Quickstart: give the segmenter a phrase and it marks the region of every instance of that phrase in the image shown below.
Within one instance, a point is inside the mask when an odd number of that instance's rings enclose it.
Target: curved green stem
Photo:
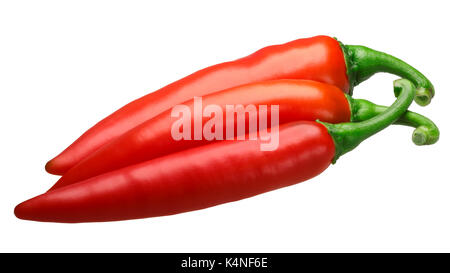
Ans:
[[[414,98],[415,87],[409,80],[403,79],[394,81],[394,88],[399,94],[397,100],[385,111],[379,115],[361,122],[351,122],[335,124],[326,123],[318,121],[320,123],[324,125],[328,130],[334,141],[336,151],[333,163],[341,156],[357,147],[362,141],[382,130],[397,120],[408,109]]]
[[[376,73],[381,72],[385,72],[393,74],[409,80],[417,87],[415,98],[416,103],[422,106],[428,105],[434,96],[434,88],[431,82],[421,73],[413,67],[401,60],[388,54],[371,49],[363,46],[353,45],[343,45],[341,42],[341,47],[344,53],[350,85],[353,87],[366,80]]]
[[[417,145],[430,145],[435,143],[438,141],[440,133],[438,128],[431,120],[426,117],[414,112],[407,111],[393,124],[403,125],[412,127],[416,128],[412,135],[412,141]],[[351,121],[356,122],[364,121],[380,114],[387,110],[386,106],[377,105],[369,101],[361,99],[355,99],[348,97],[352,110],[352,117]]]

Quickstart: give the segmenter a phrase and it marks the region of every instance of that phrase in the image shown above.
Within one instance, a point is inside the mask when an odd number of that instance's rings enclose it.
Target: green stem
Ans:
[[[341,156],[357,147],[362,141],[384,129],[394,122],[404,114],[414,99],[415,86],[409,80],[403,79],[399,79],[394,82],[394,90],[399,94],[397,99],[387,110],[380,114],[362,122],[351,122],[335,124],[326,123],[318,121],[327,128],[334,141],[336,152],[333,163]]]
[[[435,143],[438,141],[440,133],[438,128],[431,120],[426,117],[414,112],[407,111],[393,124],[403,125],[412,127],[416,128],[412,135],[412,141],[417,145],[430,145]],[[386,106],[377,105],[369,101],[361,99],[354,99],[348,96],[349,102],[351,104],[352,112],[352,117],[351,121],[356,122],[364,121],[382,113],[387,110]]]
[[[417,87],[415,98],[416,103],[422,106],[428,105],[434,96],[434,88],[431,82],[421,73],[410,65],[399,59],[388,54],[371,49],[363,46],[353,45],[343,45],[341,42],[341,47],[344,53],[350,85],[353,87],[366,80],[376,73],[381,72],[385,72],[393,74],[409,80]]]

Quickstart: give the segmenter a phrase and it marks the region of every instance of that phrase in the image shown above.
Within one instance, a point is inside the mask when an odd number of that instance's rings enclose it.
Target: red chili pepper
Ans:
[[[279,107],[279,125],[295,121],[306,120],[313,121],[317,119],[331,123],[351,121],[351,114],[350,107],[345,95],[335,86],[308,80],[275,80],[266,82],[245,85],[214,93],[202,98],[203,108],[209,105],[218,105],[225,114],[227,105],[258,106],[265,105],[268,111],[267,121],[270,129],[271,111],[271,106],[275,105]],[[176,118],[172,117],[170,109],[136,127],[92,153],[64,174],[52,188],[54,189],[86,179],[100,174],[183,150],[206,144],[212,142],[203,138],[199,140],[194,140],[194,133],[191,129],[190,140],[174,140],[171,131]],[[223,119],[222,134],[222,139],[226,139],[227,120]],[[249,124],[250,115],[259,115],[256,110],[245,115],[245,124]],[[194,113],[194,102],[191,100],[183,104],[190,108],[190,113]],[[203,117],[203,125],[210,119],[210,117]],[[233,120],[235,128],[238,121],[237,116]],[[194,128],[194,122],[191,118],[191,128]],[[250,133],[248,125],[244,133]],[[235,137],[238,130],[233,131]]]
[[[15,209],[16,216],[22,219],[41,221],[64,222],[84,222],[121,220],[168,215],[200,209],[253,196],[265,192],[297,183],[311,178],[319,174],[341,155],[355,148],[360,142],[390,125],[404,114],[414,97],[414,87],[408,80],[397,80],[395,85],[399,94],[397,101],[382,113],[370,119],[357,123],[330,124],[321,122],[303,121],[285,124],[279,127],[279,148],[273,151],[260,151],[260,140],[228,141],[221,141],[172,154],[94,177],[90,179],[51,191],[20,204]],[[425,136],[428,130],[423,130]]]
[[[389,72],[410,80],[417,86],[416,101],[423,106],[429,103],[434,94],[434,89],[430,81],[419,72],[404,62],[389,55],[360,46],[341,45],[336,39],[325,36],[318,36],[313,38],[301,39],[279,45],[269,46],[241,59],[212,66],[196,72],[157,91],[149,94],[128,104],[101,121],[86,132],[58,156],[48,162],[45,169],[50,173],[57,174],[63,174],[81,160],[110,141],[142,123],[177,104],[181,103],[196,96],[203,96],[221,90],[249,83],[278,79],[309,79],[335,85],[345,92],[350,94],[353,87],[378,72]]]
[[[307,80],[276,80],[272,81],[245,85],[218,92],[205,96],[202,101],[203,107],[210,105],[216,105],[221,107],[223,113],[227,105],[264,105],[269,108],[267,120],[271,120],[270,106],[279,105],[279,125],[295,121],[306,120],[313,121],[317,119],[330,123],[348,122],[354,120],[360,120],[361,113],[369,113],[363,109],[368,109],[374,105],[362,100],[347,100],[346,96],[335,86]],[[81,161],[62,176],[50,190],[55,189],[111,171],[173,153],[209,143],[212,140],[174,140],[171,131],[174,120],[169,110],[147,121],[100,148]],[[183,104],[190,108],[190,113],[194,113],[194,102],[191,100]],[[226,122],[224,119],[222,127],[222,139],[226,139]],[[249,124],[250,114],[245,116],[244,124]],[[210,117],[203,117],[203,124],[207,123]],[[194,139],[194,133],[191,129],[190,139]],[[236,128],[237,118],[233,118],[234,126]],[[194,128],[194,123],[192,119],[190,128]],[[351,108],[360,110],[352,113]],[[250,133],[248,125],[246,133]],[[233,134],[236,136],[236,129]]]

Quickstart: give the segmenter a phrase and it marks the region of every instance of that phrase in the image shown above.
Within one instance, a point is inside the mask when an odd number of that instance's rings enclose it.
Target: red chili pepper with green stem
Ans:
[[[416,94],[416,102],[422,105],[428,104],[434,95],[434,88],[430,81],[418,71],[404,62],[390,55],[361,46],[341,45],[337,40],[327,36],[318,36],[305,39],[300,39],[283,44],[266,47],[246,57],[233,61],[219,64],[203,69],[136,100],[126,105],[101,121],[87,131],[64,151],[46,164],[46,169],[49,173],[58,174],[63,174],[97,149],[131,129],[178,104],[197,96],[203,96],[221,90],[249,83],[280,79],[302,79],[313,80],[334,85],[350,95],[353,87],[378,72],[388,72],[410,80],[414,83],[417,89]]]
[[[279,124],[283,124],[296,121],[307,120],[313,121],[317,119],[330,123],[338,123],[366,119],[371,115],[375,115],[384,108],[364,100],[355,100],[341,92],[339,88],[332,85],[306,80],[276,80],[245,85],[225,90],[208,95],[202,98],[203,107],[210,105],[216,105],[222,107],[222,112],[226,113],[226,106],[239,104],[245,107],[249,105],[268,105],[267,121],[271,120],[270,106],[275,105],[279,106]],[[187,149],[208,144],[212,140],[174,140],[171,132],[174,119],[171,115],[171,109],[136,127],[97,150],[81,161],[62,176],[51,189],[55,189],[121,168]],[[194,113],[194,102],[191,100],[182,104],[190,107],[190,112]],[[434,123],[428,125],[421,128],[431,128],[431,132],[436,132]],[[249,123],[251,113],[245,116],[245,124]],[[428,137],[427,144],[431,144],[437,139]],[[209,121],[210,117],[203,117],[203,124]],[[221,129],[227,127],[225,118]],[[236,117],[233,121],[235,128],[238,121]],[[222,139],[225,139],[225,130],[222,130]],[[252,133],[247,130],[251,126],[246,126],[246,133]],[[410,119],[404,119],[405,123],[410,123]],[[192,118],[191,128],[194,128],[194,122]],[[192,131],[190,139],[194,139]],[[258,115],[257,111],[253,114]]]
[[[397,80],[394,85],[399,94],[395,103],[381,114],[361,122],[333,124],[311,121],[303,121],[285,124],[279,127],[279,147],[273,151],[260,151],[260,141],[251,140],[235,141],[222,141],[161,157],[142,163],[97,176],[87,180],[51,191],[19,204],[15,210],[16,217],[27,220],[74,223],[79,222],[114,221],[168,215],[201,209],[224,203],[238,200],[301,182],[318,175],[339,157],[353,149],[365,139],[387,127],[403,115],[413,100],[415,87],[408,80]]]

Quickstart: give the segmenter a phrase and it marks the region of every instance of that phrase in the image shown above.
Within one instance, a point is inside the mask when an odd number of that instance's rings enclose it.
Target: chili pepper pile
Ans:
[[[390,55],[361,46],[344,45],[329,36],[318,36],[264,48],[244,58],[212,66],[196,72],[128,104],[96,124],[45,166],[47,172],[63,176],[47,192],[20,204],[15,209],[16,217],[28,220],[56,222],[88,222],[124,220],[168,215],[195,210],[242,199],[307,180],[319,174],[344,154],[352,150],[365,139],[393,124],[415,127],[412,138],[416,145],[434,144],[439,139],[439,130],[431,120],[407,109],[413,101],[423,106],[429,104],[434,95],[434,87],[426,77],[406,63]],[[261,125],[232,132],[233,140],[225,140],[228,132],[216,130],[230,126],[228,119],[215,124],[215,130],[220,139],[197,139],[193,131],[184,139],[174,139],[172,111],[176,105],[183,105],[193,113],[197,97],[202,97],[202,108],[213,104],[226,113],[228,105],[269,105],[267,120],[277,117],[279,122],[267,128],[267,132],[277,132],[278,142],[277,148],[269,151],[261,150],[262,138],[254,137],[264,133]],[[388,72],[404,78],[394,81],[395,102],[389,107],[376,105],[368,101],[351,97],[353,88],[377,72]],[[212,117],[201,117],[202,125],[210,121]],[[182,127],[195,126],[194,120]],[[250,113],[244,120],[250,124]],[[233,118],[232,128],[239,122]],[[270,106],[277,106],[275,113]],[[257,120],[263,117],[257,113]]]

